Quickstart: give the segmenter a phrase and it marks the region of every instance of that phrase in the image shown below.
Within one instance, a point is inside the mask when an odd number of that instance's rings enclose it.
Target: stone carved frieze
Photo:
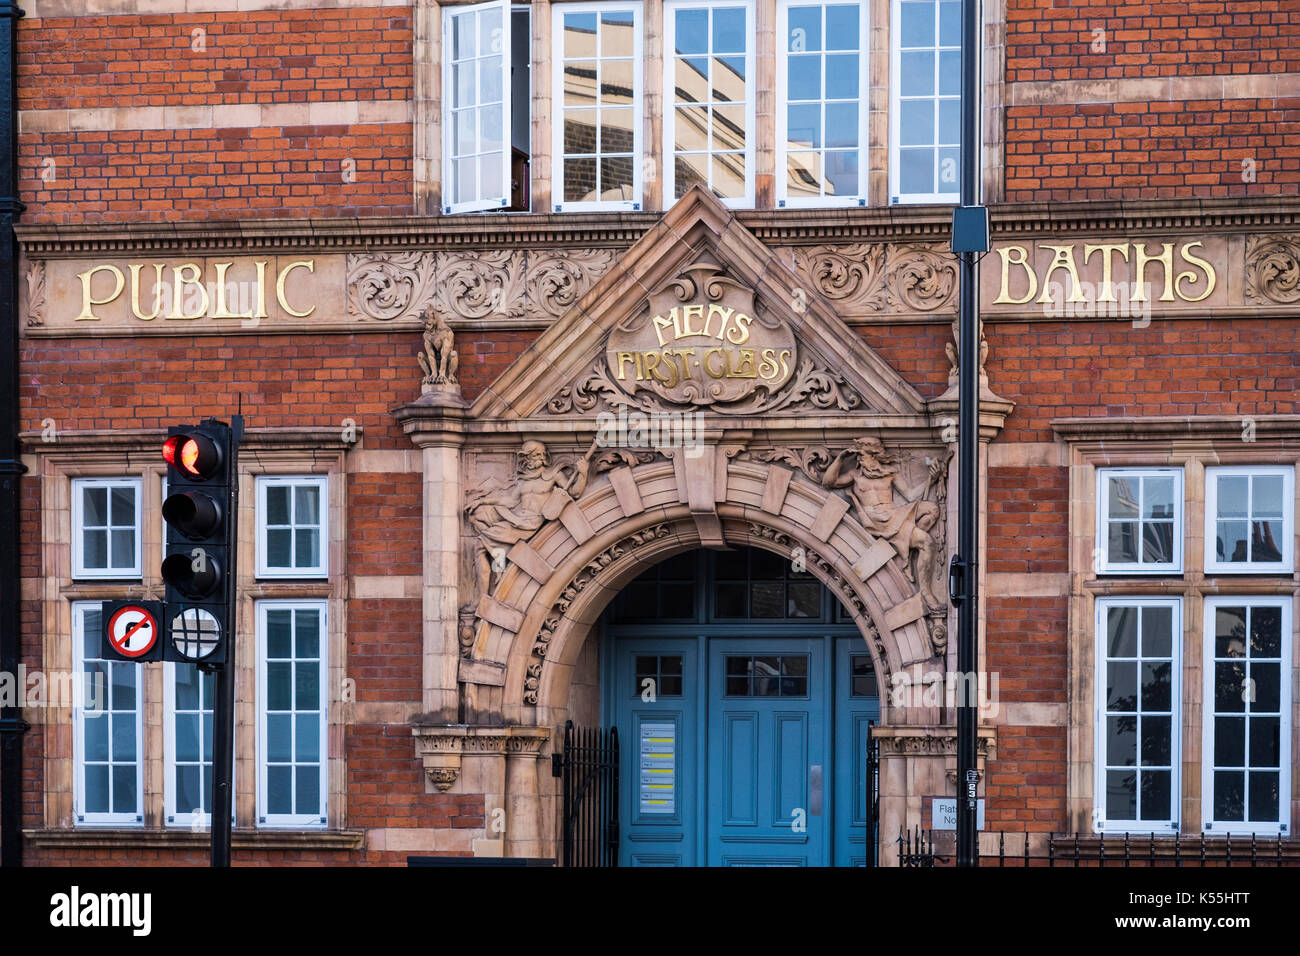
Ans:
[[[480,252],[443,254],[439,256],[436,307],[444,314],[469,319],[482,319],[492,316],[519,318],[526,313],[524,300],[526,255],[515,250],[492,250]]]
[[[523,703],[533,705],[537,704],[543,663],[555,632],[574,601],[590,583],[615,561],[642,546],[670,535],[668,524],[658,524],[623,537],[592,558],[568,583],[554,603],[540,628],[532,649],[532,656],[538,658],[527,667],[524,688]]]
[[[469,529],[478,540],[475,557],[475,581],[478,594],[487,594],[499,579],[505,565],[505,552],[515,543],[527,540],[547,521],[556,518],[568,503],[579,498],[586,488],[592,459],[598,447],[594,442],[585,456],[573,462],[552,465],[547,447],[541,441],[529,440],[523,443],[516,455],[516,471],[507,484],[481,486],[467,490],[464,511]]]
[[[837,372],[805,356],[783,387],[773,391],[761,386],[744,400],[730,403],[715,403],[708,406],[711,412],[729,415],[756,415],[797,408],[849,411],[869,409],[865,399]],[[699,407],[689,402],[672,402],[648,390],[642,390],[630,395],[615,383],[603,360],[594,364],[576,383],[563,387],[544,407],[549,414],[565,415],[577,412],[608,411],[623,407],[648,413],[695,411]]]
[[[350,253],[347,260],[348,316],[365,321],[391,322],[419,320],[431,306],[447,321],[498,318],[549,320],[563,315],[613,265],[614,251],[606,249],[585,250],[490,250],[471,252]]]
[[[436,258],[434,253],[412,252],[349,255],[347,264],[348,316],[386,322],[408,317],[415,318],[432,302],[436,286]]]
[[[792,254],[797,271],[806,278],[813,290],[833,303],[840,312],[848,314],[915,312],[925,313],[956,308],[955,297],[958,285],[956,260],[940,245],[919,244],[858,243],[849,245],[827,245],[793,249]]]
[[[874,537],[888,542],[893,547],[899,568],[923,601],[932,645],[937,654],[947,648],[947,600],[943,586],[946,521],[946,493],[949,456],[926,458],[916,455],[906,458],[888,451],[878,437],[860,437],[851,447],[837,451],[818,445],[799,448],[781,447],[754,450],[750,454],[759,461],[787,463],[821,486],[846,496],[860,525]]]
[[[530,254],[526,271],[526,286],[527,290],[526,311],[545,313],[558,318],[575,305],[582,296],[613,265],[614,251],[606,249],[565,251],[541,251]]]
[[[1248,298],[1267,304],[1271,303],[1287,305],[1300,302],[1300,235],[1252,235],[1246,240],[1245,255],[1245,293]]]
[[[29,264],[26,274],[28,289],[27,311],[28,315],[27,327],[39,327],[43,325],[46,305],[46,280],[45,263],[41,261],[34,261]]]

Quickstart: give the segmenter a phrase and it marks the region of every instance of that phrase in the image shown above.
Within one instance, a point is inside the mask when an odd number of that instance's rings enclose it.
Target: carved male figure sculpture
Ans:
[[[841,452],[829,465],[821,480],[825,487],[835,489],[848,488],[858,518],[869,532],[890,542],[901,559],[906,576],[917,585],[927,609],[942,607],[942,602],[934,590],[934,571],[940,547],[931,533],[939,517],[939,505],[923,498],[930,485],[943,479],[945,469],[943,460],[932,461],[927,478],[914,487],[905,486],[900,477],[896,458],[887,452],[878,438],[866,437],[856,440],[852,447]],[[895,501],[895,490],[905,499],[901,504]],[[852,457],[857,459],[856,469],[847,464]]]
[[[529,440],[524,442],[517,455],[516,473],[510,485],[504,488],[475,490],[468,493],[466,511],[468,523],[480,539],[480,548],[476,556],[476,579],[480,594],[488,593],[495,556],[503,558],[506,547],[528,538],[556,513],[552,500],[557,493],[568,501],[581,496],[587,485],[591,454],[571,464],[550,466],[547,449],[541,441]]]
[[[425,375],[423,384],[429,385],[440,384],[455,384],[458,365],[458,354],[454,347],[454,334],[443,318],[431,305],[424,312],[423,350],[416,356]]]

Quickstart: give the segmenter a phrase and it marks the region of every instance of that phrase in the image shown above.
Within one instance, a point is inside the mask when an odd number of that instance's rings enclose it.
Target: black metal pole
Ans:
[[[232,431],[230,444],[228,522],[230,546],[226,555],[228,565],[226,658],[223,664],[215,666],[214,682],[213,747],[213,779],[210,862],[212,867],[229,867],[231,863],[235,694],[234,690],[236,661],[238,600],[237,595],[238,511],[239,489],[238,448],[243,432],[243,416],[232,417]]]
[[[979,530],[978,525],[979,321],[978,252],[964,250],[960,254],[959,347],[959,400],[958,552],[962,567],[962,598],[957,609],[957,666],[962,692],[957,703],[957,760],[958,780],[956,847],[957,866],[970,867],[977,863],[977,718],[978,562]],[[962,0],[962,41],[961,206],[980,206],[980,50],[980,0]]]
[[[11,0],[0,0],[0,107],[0,233],[0,357],[0,671],[13,676],[16,694],[8,706],[0,706],[0,864],[6,867],[22,866],[23,735],[29,726],[21,716],[22,690],[16,679],[21,654],[19,521],[21,465],[18,361],[19,357],[19,255],[14,226],[24,208],[18,197],[17,132],[17,67],[16,44],[17,21],[24,14]]]

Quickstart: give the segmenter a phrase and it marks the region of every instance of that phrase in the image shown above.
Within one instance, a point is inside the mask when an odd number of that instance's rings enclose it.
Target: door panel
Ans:
[[[669,639],[619,641],[611,691],[621,740],[620,803],[626,818],[620,841],[619,864],[626,866],[697,866],[696,852],[698,731],[697,703],[700,695],[696,645],[693,638]]]
[[[867,747],[870,727],[879,721],[880,708],[874,673],[863,666],[871,659],[861,638],[836,638],[835,697],[835,753],[837,757],[834,768],[834,866],[866,866],[870,854],[868,820],[870,782],[866,778]]]
[[[823,641],[819,639],[790,639],[714,638],[709,646],[708,790],[707,832],[709,866],[814,866],[827,864],[826,816],[810,814],[809,767],[826,763],[823,733],[827,696],[823,691]]]

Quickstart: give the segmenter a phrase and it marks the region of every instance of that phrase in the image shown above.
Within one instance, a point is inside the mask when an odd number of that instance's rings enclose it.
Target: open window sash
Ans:
[[[444,8],[443,27],[444,153],[444,213],[450,214],[504,208],[511,203],[511,7],[508,0],[492,0],[483,3]]]

